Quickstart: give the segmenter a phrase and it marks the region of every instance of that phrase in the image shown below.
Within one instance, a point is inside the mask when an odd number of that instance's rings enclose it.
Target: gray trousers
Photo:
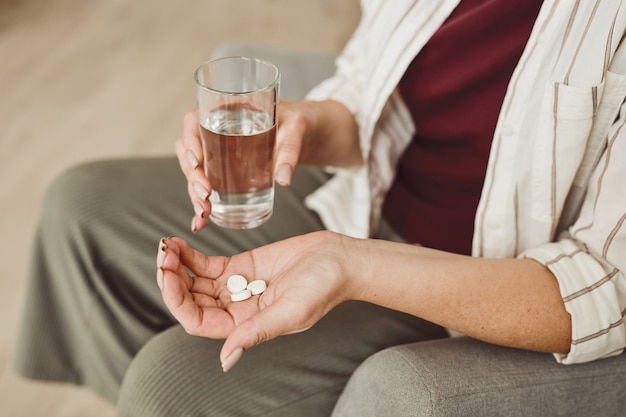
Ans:
[[[260,228],[247,231],[230,231],[213,226],[196,234],[188,231],[192,208],[187,198],[184,179],[174,158],[97,161],[76,167],[57,178],[47,193],[36,236],[17,364],[20,373],[31,378],[64,381],[86,385],[118,404],[121,416],[162,416],[329,415],[338,396],[356,367],[368,356],[389,346],[447,336],[442,328],[414,317],[365,303],[351,302],[339,306],[309,331],[276,339],[250,350],[231,372],[223,374],[218,355],[223,341],[188,336],[164,307],[155,279],[157,246],[161,236],[180,235],[206,254],[230,255],[287,237],[322,229],[319,218],[303,206],[302,199],[327,179],[320,170],[300,169],[291,188],[277,188],[275,211],[271,220]],[[385,231],[380,238],[394,238],[392,231]]]
[[[249,350],[229,374],[222,373],[218,356],[222,341],[188,336],[165,309],[155,282],[157,245],[160,238],[177,234],[207,254],[230,255],[280,239],[324,228],[317,216],[304,207],[301,200],[327,178],[318,170],[300,169],[291,188],[277,188],[275,215],[266,225],[251,231],[230,231],[213,227],[193,235],[189,230],[193,210],[187,198],[185,181],[173,157],[94,162],[75,167],[58,178],[48,189],[37,228],[16,363],[17,370],[26,377],[85,385],[118,404],[119,416],[336,416],[514,416],[519,415],[622,416],[626,407],[626,355],[582,365],[564,366],[556,364],[550,355],[503,348],[464,338],[447,338],[444,330],[423,320],[366,303],[352,302],[341,304],[310,330],[299,334],[280,337]],[[288,84],[285,70],[292,67],[294,75],[312,68],[299,59],[294,67],[280,57],[253,50],[253,54],[268,57],[282,67],[288,96],[298,97],[298,84]],[[400,240],[391,230],[383,229],[378,238]]]

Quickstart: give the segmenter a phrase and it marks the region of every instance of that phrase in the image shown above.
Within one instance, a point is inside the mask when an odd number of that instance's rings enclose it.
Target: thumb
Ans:
[[[275,161],[275,167],[274,176],[279,185],[286,186],[290,185],[294,172],[300,158],[302,147],[303,137],[306,130],[306,123],[301,115],[295,112],[290,112],[282,116],[276,138]]]
[[[299,320],[295,319],[293,314],[288,314],[284,308],[278,307],[274,304],[269,306],[236,327],[227,338],[223,346],[220,354],[220,358],[224,372],[230,370],[239,360],[245,351],[255,346],[272,339],[285,334],[296,333],[303,331],[311,327],[313,323],[309,324],[298,325]]]

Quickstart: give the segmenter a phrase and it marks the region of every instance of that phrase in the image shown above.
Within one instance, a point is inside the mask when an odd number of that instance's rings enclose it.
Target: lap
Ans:
[[[218,355],[223,341],[190,336],[178,325],[156,336],[138,353],[127,372],[122,388],[118,406],[119,416],[154,417],[175,415],[232,416],[328,416],[351,373],[367,356],[386,347],[411,341],[423,340],[447,336],[444,330],[420,319],[370,304],[358,302],[348,302],[339,306],[306,332],[280,337],[250,349],[230,372],[223,374]]]

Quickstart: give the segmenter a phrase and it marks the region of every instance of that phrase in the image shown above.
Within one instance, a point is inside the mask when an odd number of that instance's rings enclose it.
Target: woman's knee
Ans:
[[[357,347],[338,356],[337,351],[350,339],[349,334],[339,344],[333,339],[346,331],[340,330],[349,323],[325,322],[305,332],[274,339],[253,348],[247,352],[234,368],[227,373],[222,371],[219,359],[219,352],[223,342],[187,335],[180,326],[175,326],[156,336],[145,345],[132,362],[123,381],[119,402],[120,416],[220,415],[219,417],[257,415],[280,417],[297,415],[318,416],[328,416],[349,376],[358,362],[351,357],[359,355]],[[340,312],[350,313],[345,309]]]
[[[387,415],[399,417],[406,416],[431,416],[431,393],[429,387],[419,374],[395,348],[388,348],[372,355],[361,364],[353,374],[340,397],[333,412],[333,417],[362,417]]]
[[[327,379],[332,376],[315,375],[313,371],[303,370],[296,364],[298,342],[297,338],[286,337],[275,340],[279,344],[286,340],[289,346],[283,350],[293,352],[289,358],[279,357],[269,342],[246,353],[237,366],[225,374],[222,370],[219,357],[222,341],[190,336],[185,333],[181,326],[176,325],[151,339],[138,353],[128,369],[121,386],[118,404],[118,416],[156,417],[213,415],[223,417],[235,417],[259,415],[278,417],[300,415],[311,415],[328,416],[341,388],[333,380],[325,384],[320,383],[321,378]]]
[[[222,373],[218,357],[220,343],[202,338],[195,338],[186,334],[180,326],[176,325],[152,338],[136,355],[128,368],[121,386],[118,402],[118,416],[151,417],[182,415],[205,415],[197,410],[203,399],[210,395],[215,385],[212,381]],[[199,376],[198,369],[202,369],[205,375]]]

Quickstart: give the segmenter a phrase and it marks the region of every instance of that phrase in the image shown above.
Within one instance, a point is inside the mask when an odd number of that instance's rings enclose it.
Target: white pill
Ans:
[[[247,285],[247,289],[253,294],[251,295],[258,295],[262,293],[266,290],[267,286],[265,281],[263,280],[254,280]]]
[[[232,275],[228,278],[227,285],[228,290],[232,293],[240,292],[246,289],[247,285],[247,281],[245,277],[241,275],[236,274]]]
[[[251,297],[252,295],[251,291],[244,289],[243,291],[235,292],[231,294],[231,300],[234,302],[243,301]]]

